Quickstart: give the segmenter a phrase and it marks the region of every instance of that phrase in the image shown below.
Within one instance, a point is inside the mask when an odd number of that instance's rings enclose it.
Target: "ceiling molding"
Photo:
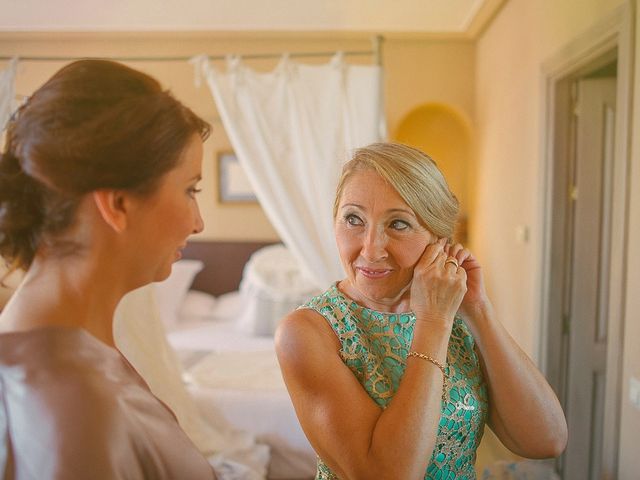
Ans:
[[[109,40],[124,39],[168,39],[172,38],[188,40],[265,40],[283,40],[298,39],[303,40],[370,41],[377,36],[382,36],[384,40],[412,41],[410,40],[457,41],[467,42],[473,39],[465,32],[460,33],[448,32],[417,32],[407,31],[403,32],[393,31],[382,32],[364,31],[221,31],[194,30],[183,31],[152,31],[0,31],[0,41],[41,40],[51,40],[52,36],[57,40],[64,41],[68,40],[99,39]]]
[[[269,28],[268,18],[260,26],[253,17],[249,16],[244,25],[236,21],[227,23],[217,21],[215,28],[208,28],[206,19],[199,22],[187,15],[175,19],[177,24],[173,25],[157,14],[139,19],[139,6],[147,0],[139,0],[138,11],[131,7],[133,17],[119,22],[119,11],[126,11],[122,0],[114,3],[113,18],[96,16],[89,7],[95,0],[81,0],[87,10],[85,20],[82,11],[73,10],[73,16],[67,17],[63,11],[55,18],[48,19],[36,11],[26,8],[29,3],[40,0],[22,0],[27,3],[19,10],[14,10],[13,18],[8,15],[5,25],[0,20],[0,35],[18,36],[22,34],[66,35],[159,35],[165,37],[170,34],[212,38],[216,36],[239,38],[326,38],[330,36],[341,38],[361,38],[374,35],[382,35],[388,39],[458,40],[477,38],[497,14],[507,0],[469,0],[465,3],[467,10],[451,10],[452,6],[438,10],[436,6],[426,10],[424,6],[413,8],[414,14],[429,15],[428,20],[416,22],[416,18],[395,12],[392,19],[388,17],[389,6],[377,13],[371,10],[360,15],[354,7],[364,0],[341,0],[339,9],[327,7],[323,12],[325,16],[314,24],[323,27],[313,30],[314,22],[300,22],[300,12],[293,13],[288,21],[286,17],[275,17],[274,28]],[[195,0],[194,6],[202,10],[205,0]],[[253,0],[237,0],[240,8]],[[238,16],[231,9],[226,14]],[[324,28],[334,23],[335,28]],[[0,0],[0,5],[8,0]],[[75,0],[68,3],[72,7]],[[447,27],[438,29],[438,25]],[[441,11],[441,18],[436,17]]]
[[[505,5],[508,0],[485,0],[479,9],[468,20],[464,29],[468,38],[475,39],[481,36],[494,20]]]

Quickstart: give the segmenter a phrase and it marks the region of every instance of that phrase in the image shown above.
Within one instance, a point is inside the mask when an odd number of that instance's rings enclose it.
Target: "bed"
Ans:
[[[233,427],[253,435],[257,442],[269,445],[270,457],[267,476],[271,479],[305,479],[314,477],[316,457],[300,427],[280,373],[275,353],[273,335],[278,319],[317,291],[300,274],[296,264],[282,245],[262,243],[193,242],[184,251],[183,260],[175,264],[171,277],[155,287],[161,317],[166,328],[168,341],[179,359],[188,391],[202,412],[218,411]]]

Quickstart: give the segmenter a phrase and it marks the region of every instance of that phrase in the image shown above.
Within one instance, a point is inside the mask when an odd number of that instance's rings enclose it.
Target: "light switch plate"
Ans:
[[[629,399],[632,405],[633,405],[640,410],[640,380],[632,376],[630,377],[629,394]]]
[[[525,225],[520,225],[516,227],[515,231],[515,235],[517,243],[521,244],[525,244],[528,243],[529,239],[529,227]]]

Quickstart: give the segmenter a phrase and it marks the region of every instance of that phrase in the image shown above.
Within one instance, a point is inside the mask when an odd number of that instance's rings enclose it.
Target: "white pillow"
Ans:
[[[243,299],[239,291],[234,291],[223,294],[217,297],[215,307],[212,313],[213,317],[217,320],[228,321],[236,321],[242,312],[244,307]]]
[[[216,297],[208,293],[195,290],[188,290],[179,309],[179,321],[203,321],[211,319],[216,305]]]
[[[171,275],[166,280],[154,284],[160,316],[167,329],[175,328],[178,320],[178,313],[181,306],[196,274],[202,270],[204,266],[203,261],[184,259],[173,264]]]
[[[264,247],[253,253],[244,268],[240,288],[243,299],[243,310],[237,325],[240,331],[251,335],[266,336],[273,336],[279,322],[282,318],[312,297],[320,292],[303,274],[298,263],[290,252],[284,245],[277,244]]]

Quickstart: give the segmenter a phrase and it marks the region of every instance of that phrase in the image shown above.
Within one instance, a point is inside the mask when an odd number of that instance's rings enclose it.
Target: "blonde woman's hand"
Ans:
[[[465,318],[473,318],[478,311],[490,306],[490,302],[486,293],[481,266],[477,260],[471,252],[460,243],[445,246],[444,250],[452,257],[456,258],[460,266],[466,273],[467,280],[466,281],[467,290],[460,306],[460,311]]]
[[[467,284],[466,272],[452,261],[448,261],[449,256],[446,251],[446,239],[441,239],[436,242],[428,245],[414,268],[413,278],[410,293],[410,305],[415,314],[418,321],[424,321],[442,323],[451,326],[455,315],[467,291],[466,282]]]

